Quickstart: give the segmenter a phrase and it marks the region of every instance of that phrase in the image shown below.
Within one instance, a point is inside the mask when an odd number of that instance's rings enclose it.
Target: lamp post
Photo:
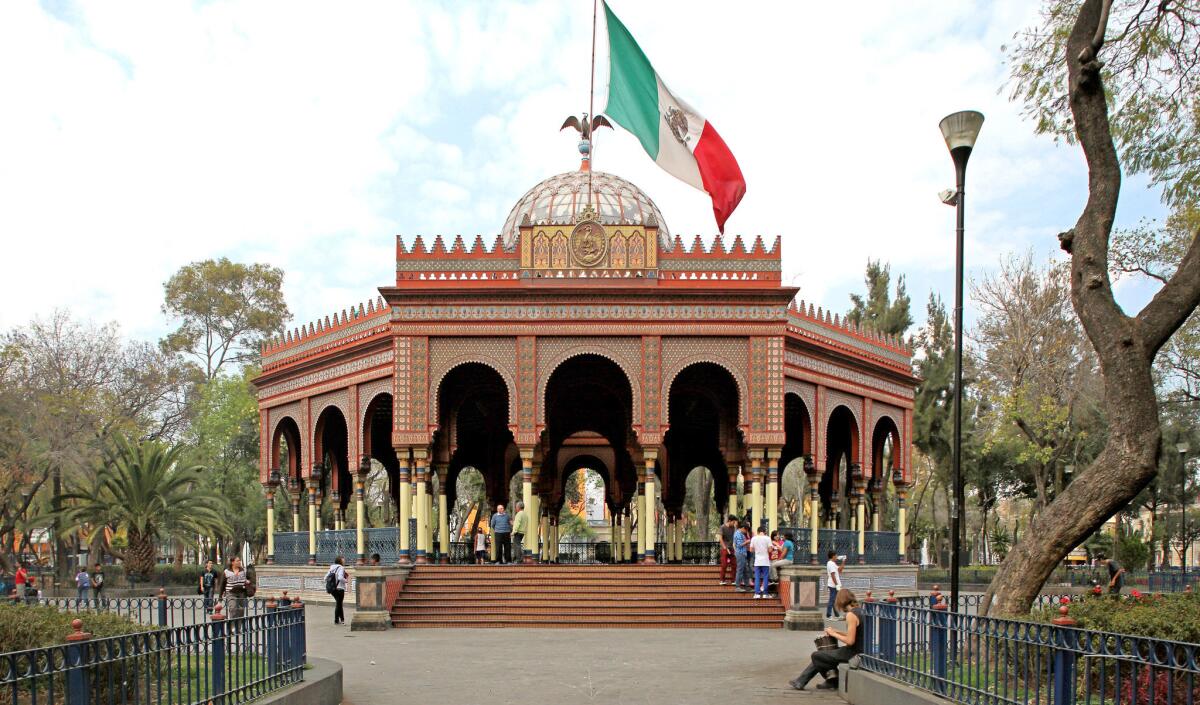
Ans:
[[[958,606],[960,561],[962,528],[962,508],[965,503],[961,464],[961,436],[963,321],[963,264],[965,185],[966,167],[985,117],[977,111],[960,111],[943,118],[939,125],[953,161],[956,175],[956,187],[952,197],[943,199],[946,203],[956,206],[955,305],[954,312],[954,328],[955,334],[952,465],[954,496],[951,518],[952,526],[951,591],[950,610],[955,611]]]
[[[1180,512],[1181,522],[1180,526],[1181,536],[1181,571],[1183,584],[1187,584],[1186,572],[1187,562],[1187,543],[1186,510],[1187,503],[1186,496],[1186,484],[1187,474],[1186,455],[1190,446],[1185,442],[1178,442],[1177,447],[1180,457],[1181,468],[1180,493]]]

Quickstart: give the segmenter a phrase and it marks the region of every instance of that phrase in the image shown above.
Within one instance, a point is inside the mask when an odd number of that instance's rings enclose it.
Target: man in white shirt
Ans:
[[[768,597],[767,591],[770,566],[770,556],[771,542],[764,527],[760,525],[755,536],[750,542],[750,548],[754,556],[754,574],[755,582],[754,599],[760,599]]]
[[[836,551],[829,551],[827,555],[828,560],[826,566],[827,575],[826,580],[829,594],[828,598],[827,607],[826,618],[832,618],[837,616],[837,612],[835,608],[835,603],[838,591],[842,590],[841,571],[842,567],[837,561],[837,556]]]

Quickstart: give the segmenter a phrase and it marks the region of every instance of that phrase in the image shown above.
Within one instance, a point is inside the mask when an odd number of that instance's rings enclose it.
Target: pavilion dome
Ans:
[[[537,224],[574,224],[578,212],[588,203],[589,171],[577,170],[556,175],[542,181],[527,191],[511,210],[502,229],[503,246],[508,250],[515,247],[519,237],[519,229],[522,223]],[[657,225],[660,244],[668,250],[672,244],[670,233],[658,207],[639,187],[620,177],[605,172],[591,171],[591,203],[599,215],[600,221],[607,224]]]

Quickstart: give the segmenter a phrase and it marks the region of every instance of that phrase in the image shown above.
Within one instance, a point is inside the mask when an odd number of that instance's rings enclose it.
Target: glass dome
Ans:
[[[519,228],[527,215],[529,223],[540,224],[549,222],[567,224],[573,223],[578,212],[587,202],[589,172],[580,170],[553,176],[534,186],[516,203],[507,218],[502,231],[503,245],[506,249],[515,248],[519,235]],[[649,221],[657,223],[660,244],[667,249],[671,248],[671,235],[659,209],[643,191],[628,181],[608,173],[592,171],[592,203],[603,223],[627,223],[644,225]]]

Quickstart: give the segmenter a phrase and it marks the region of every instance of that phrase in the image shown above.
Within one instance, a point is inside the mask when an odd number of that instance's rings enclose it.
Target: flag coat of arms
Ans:
[[[746,184],[735,158],[713,125],[688,104],[669,90],[633,37],[608,6],[604,3],[610,54],[609,92],[605,114],[637,137],[649,156],[663,169],[677,178],[709,194],[719,230],[723,233],[725,223],[746,193]]]

